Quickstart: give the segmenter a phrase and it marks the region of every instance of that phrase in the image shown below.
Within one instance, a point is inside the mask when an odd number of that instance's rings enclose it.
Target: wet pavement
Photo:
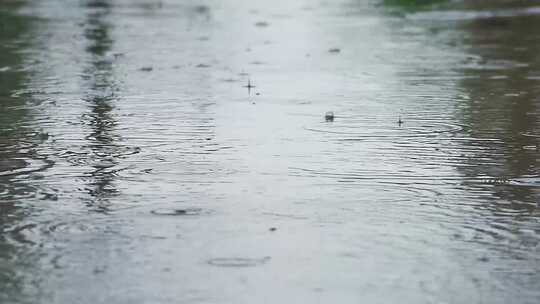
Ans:
[[[540,303],[540,1],[421,1],[421,6],[405,0],[276,1],[68,0],[26,1],[0,0],[0,303],[510,303]]]

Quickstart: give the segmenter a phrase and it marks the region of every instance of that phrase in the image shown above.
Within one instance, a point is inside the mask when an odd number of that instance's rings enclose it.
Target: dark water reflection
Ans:
[[[0,302],[12,303],[255,303],[259,302],[418,303],[537,303],[540,299],[539,156],[540,4],[508,1],[420,1],[418,6],[409,1],[252,1],[199,2],[195,1],[50,0],[0,3]],[[327,111],[335,112],[333,121],[324,120]]]
[[[539,277],[538,258],[540,239],[538,222],[540,195],[540,175],[539,169],[540,133],[539,118],[540,111],[539,86],[540,60],[538,56],[540,37],[540,14],[512,14],[512,9],[519,13],[521,8],[508,8],[509,14],[502,16],[490,16],[470,20],[462,26],[467,34],[463,42],[463,46],[471,56],[463,68],[465,79],[460,82],[468,98],[463,110],[462,118],[469,127],[468,131],[473,137],[499,138],[501,143],[484,145],[481,153],[474,153],[472,157],[487,160],[482,163],[469,158],[468,162],[475,165],[461,170],[467,176],[489,175],[505,181],[490,186],[494,199],[486,202],[484,207],[491,211],[488,233],[498,242],[494,244],[486,244],[490,248],[499,251],[507,262],[517,259],[521,262],[513,262],[513,268],[526,274],[521,278],[514,273],[495,273],[509,286],[516,288],[526,288],[528,284],[537,285]],[[486,10],[485,6],[474,6],[470,9],[481,11]]]
[[[93,168],[89,174],[92,178],[87,187],[90,196],[89,206],[104,212],[108,211],[108,206],[107,196],[115,195],[117,191],[114,186],[115,172],[113,168],[119,163],[115,158],[121,148],[117,143],[120,139],[114,130],[116,123],[113,111],[118,89],[115,79],[113,62],[105,56],[110,53],[113,41],[110,35],[111,27],[109,18],[112,5],[107,1],[89,1],[85,4],[89,8],[84,35],[88,44],[86,49],[90,57],[88,66],[83,73],[83,78],[86,83],[88,95],[83,98],[89,105],[90,112],[82,115],[81,120],[87,122],[90,128],[90,134],[84,138],[89,142],[87,156],[92,155],[90,164]]]
[[[462,150],[461,163],[457,168],[464,177],[463,185],[469,193],[478,195],[473,206],[475,210],[464,221],[464,227],[474,232],[473,242],[484,245],[491,251],[496,259],[511,266],[512,271],[500,266],[491,269],[491,276],[506,286],[530,295],[531,304],[539,295],[533,290],[538,283],[538,260],[539,246],[538,207],[540,196],[539,149],[539,78],[540,64],[538,54],[540,31],[536,30],[540,24],[537,7],[499,3],[480,1],[461,5],[451,11],[422,12],[410,18],[429,25],[431,31],[439,37],[444,37],[449,48],[463,50],[464,54],[460,56],[452,70],[462,75],[456,84],[459,88],[456,116],[469,138],[485,139],[477,142],[468,141],[453,149]]]
[[[19,98],[12,93],[24,88],[28,75],[24,70],[26,58],[20,51],[32,44],[23,38],[33,30],[33,22],[27,18],[11,14],[21,5],[8,3],[1,6],[0,11],[0,141],[0,303],[9,302],[16,298],[22,298],[22,293],[40,296],[41,292],[34,288],[38,280],[32,278],[30,274],[34,271],[34,261],[37,257],[32,250],[26,250],[34,245],[21,232],[20,223],[39,211],[23,202],[36,197],[41,197],[41,189],[30,181],[33,173],[39,172],[51,167],[53,163],[37,151],[37,147],[46,139],[46,134],[42,133],[40,129],[32,125],[33,113],[27,109],[26,105],[35,102],[30,98]]]
[[[499,154],[497,158],[498,166],[493,166],[491,170],[484,168],[480,169],[488,174],[504,177],[520,177],[538,174],[539,124],[538,126],[539,102],[538,96],[540,92],[538,75],[540,62],[538,57],[540,32],[535,30],[530,31],[527,29],[534,29],[539,25],[540,19],[537,15],[480,18],[468,22],[463,26],[468,34],[463,43],[471,57],[462,69],[466,77],[462,82],[462,86],[470,96],[462,117],[470,128],[469,132],[474,136],[498,138],[505,144],[491,148],[498,150]],[[505,44],[497,43],[504,40]]]

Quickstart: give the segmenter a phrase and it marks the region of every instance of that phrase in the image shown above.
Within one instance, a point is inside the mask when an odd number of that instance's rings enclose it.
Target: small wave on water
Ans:
[[[53,166],[55,162],[45,156],[39,154],[38,149],[39,145],[40,144],[28,141],[20,141],[15,144],[5,144],[1,146],[0,171],[0,176],[19,176],[37,172],[44,171]]]
[[[459,125],[450,123],[414,119],[408,120],[404,120],[403,124],[399,123],[397,119],[393,122],[388,119],[383,119],[386,123],[373,119],[351,118],[336,118],[335,123],[322,123],[312,126],[304,126],[304,130],[321,133],[334,134],[337,136],[346,136],[350,140],[385,140],[397,138],[424,138],[436,136],[443,134],[456,134],[462,131],[463,127]]]
[[[513,178],[508,181],[509,186],[510,185],[523,187],[527,187],[540,188],[540,176],[522,176],[524,177]]]
[[[155,215],[168,216],[195,216],[206,215],[211,214],[211,211],[200,208],[191,207],[191,208],[187,207],[189,208],[160,208],[152,210],[151,213]]]
[[[16,158],[0,160],[0,176],[17,176],[43,171],[53,166],[54,162],[50,160],[46,159],[39,159],[25,158],[20,156]]]
[[[234,257],[215,258],[208,260],[208,264],[213,266],[224,267],[230,267],[234,268],[249,267],[259,266],[264,264],[270,261],[271,259],[270,257],[256,258]]]
[[[409,15],[408,18],[415,20],[428,20],[453,21],[474,20],[492,18],[507,18],[511,17],[534,16],[540,15],[540,7],[536,6],[529,7],[508,9],[484,10],[457,10],[437,11],[421,12]]]

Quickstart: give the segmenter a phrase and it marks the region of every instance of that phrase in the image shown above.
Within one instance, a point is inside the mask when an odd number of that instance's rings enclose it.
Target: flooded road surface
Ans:
[[[445,2],[416,6],[410,1],[284,1],[62,0],[32,1],[0,0],[0,303],[505,303],[539,303],[540,299],[540,3],[534,0],[512,5],[510,1]],[[334,119],[324,118],[330,110]]]

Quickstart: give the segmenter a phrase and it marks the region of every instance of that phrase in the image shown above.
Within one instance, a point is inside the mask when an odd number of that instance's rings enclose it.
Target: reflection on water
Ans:
[[[533,290],[538,281],[538,246],[540,242],[537,217],[540,196],[539,150],[539,94],[537,74],[540,70],[539,51],[540,32],[535,30],[539,26],[540,16],[534,7],[525,7],[519,3],[515,6],[479,1],[458,6],[456,10],[424,12],[411,16],[411,20],[419,20],[423,24],[428,24],[438,37],[446,36],[445,44],[455,49],[463,50],[464,54],[459,57],[453,70],[463,75],[457,83],[459,90],[456,117],[468,137],[484,139],[480,141],[464,141],[453,153],[461,153],[457,169],[464,176],[462,184],[469,193],[475,197],[474,206],[476,210],[464,219],[464,227],[474,232],[473,242],[487,246],[495,258],[512,265],[510,271],[501,267],[492,270],[492,278],[526,295],[534,302],[539,295]]]
[[[466,76],[461,84],[469,97],[464,109],[463,118],[469,126],[469,133],[476,137],[497,138],[501,140],[500,144],[485,147],[484,151],[491,151],[490,155],[483,155],[491,159],[490,165],[482,165],[466,170],[466,174],[483,174],[508,179],[514,182],[494,188],[495,193],[505,201],[510,201],[513,208],[523,208],[529,212],[535,212],[539,199],[540,189],[533,183],[520,185],[520,179],[525,178],[540,181],[538,152],[540,148],[540,129],[538,124],[540,100],[538,98],[540,91],[537,78],[540,64],[538,56],[540,36],[540,32],[527,30],[537,28],[540,24],[540,15],[516,16],[507,16],[473,19],[462,26],[468,34],[463,43],[470,54],[470,59],[463,67],[463,71]],[[473,7],[472,9],[483,10],[485,7]],[[498,44],[502,40],[505,44]]]
[[[88,1],[86,4],[89,10],[84,36],[88,41],[87,51],[91,57],[89,61],[90,65],[83,73],[83,77],[87,84],[88,95],[82,98],[89,103],[90,113],[83,114],[82,121],[88,121],[91,133],[84,138],[89,142],[89,146],[93,169],[89,174],[93,180],[89,182],[89,187],[88,191],[92,200],[89,205],[103,212],[108,211],[107,204],[107,197],[113,195],[117,192],[114,186],[115,173],[114,168],[118,163],[115,157],[119,148],[116,143],[119,139],[114,130],[116,123],[113,112],[117,89],[114,80],[113,62],[105,57],[111,51],[112,39],[110,35],[111,28],[109,18],[112,7],[108,1]]]
[[[488,229],[481,232],[487,236],[482,242],[489,238],[497,241],[485,245],[501,254],[507,263],[512,263],[512,268],[524,275],[518,279],[517,273],[503,272],[493,274],[508,286],[521,289],[527,294],[527,286],[534,286],[538,281],[539,244],[540,240],[538,226],[538,208],[540,200],[540,178],[538,153],[540,146],[539,109],[540,101],[538,97],[540,92],[537,77],[540,70],[539,52],[540,32],[535,29],[540,27],[540,14],[522,15],[523,8],[508,8],[509,13],[474,19],[465,22],[461,27],[467,34],[464,38],[463,45],[469,56],[461,68],[465,76],[460,85],[468,96],[464,103],[461,118],[468,127],[467,132],[475,137],[500,139],[498,143],[485,142],[474,150],[481,150],[470,155],[467,161],[473,165],[460,169],[467,176],[486,175],[502,179],[503,182],[491,184],[487,189],[493,194],[493,198],[485,202],[483,208],[490,210]],[[484,11],[489,8],[473,5],[470,9],[474,11]]]
[[[0,300],[9,303],[155,303],[199,302],[212,303],[295,302],[384,303],[538,303],[540,231],[538,227],[539,173],[540,31],[540,18],[536,5],[509,1],[333,1],[228,1],[201,3],[196,1],[54,0],[0,3]]]
[[[31,275],[34,269],[33,260],[36,256],[30,249],[33,244],[22,231],[21,222],[35,210],[23,201],[42,196],[40,189],[32,182],[33,174],[48,169],[52,164],[36,150],[39,144],[46,140],[46,135],[32,125],[32,113],[25,107],[34,101],[30,98],[15,96],[14,91],[23,88],[28,75],[24,72],[25,56],[20,53],[21,49],[29,46],[28,42],[24,40],[24,36],[31,32],[34,24],[31,19],[15,15],[13,11],[21,5],[8,3],[0,6],[0,302],[7,303],[16,298],[23,299],[22,294],[31,294],[37,297],[41,293],[34,288],[38,280],[32,280]]]

